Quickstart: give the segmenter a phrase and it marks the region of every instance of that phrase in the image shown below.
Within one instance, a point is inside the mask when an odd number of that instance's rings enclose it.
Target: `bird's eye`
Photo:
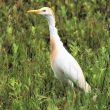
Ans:
[[[46,10],[43,10],[43,12],[46,12]]]

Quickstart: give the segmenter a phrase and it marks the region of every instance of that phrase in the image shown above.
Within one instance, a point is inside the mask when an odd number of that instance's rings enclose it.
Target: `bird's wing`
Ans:
[[[85,79],[82,71],[79,65],[72,55],[70,54],[65,50],[61,53],[60,54],[58,60],[57,58],[58,62],[57,64],[58,66],[61,70],[62,72],[63,70],[63,72],[67,78],[74,82],[78,82],[78,84],[83,83],[85,83]]]

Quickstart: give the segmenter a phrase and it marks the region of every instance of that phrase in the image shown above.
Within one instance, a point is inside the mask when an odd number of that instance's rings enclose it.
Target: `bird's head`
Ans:
[[[26,12],[30,13],[39,14],[45,16],[46,17],[49,24],[50,25],[55,26],[55,17],[53,12],[51,8],[47,7],[45,7],[35,10],[30,10]]]
[[[39,14],[43,15],[47,17],[49,16],[53,16],[54,18],[54,14],[51,8],[47,7],[42,7],[44,8],[41,8],[37,10],[30,10],[26,12],[31,13]]]

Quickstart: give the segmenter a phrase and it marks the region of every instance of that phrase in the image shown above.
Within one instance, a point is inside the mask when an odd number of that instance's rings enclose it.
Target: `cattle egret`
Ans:
[[[71,54],[67,51],[63,45],[62,41],[61,41],[56,28],[55,25],[55,19],[54,14],[51,8],[47,7],[43,7],[43,8],[36,10],[30,10],[26,12],[31,13],[40,14],[44,16],[45,16],[48,22],[50,34],[50,40],[51,50],[50,54],[51,64],[52,69],[56,78],[62,82],[63,84],[66,83],[67,83],[73,87],[74,82],[78,87],[79,87],[85,91],[85,93],[87,93],[91,91],[91,87],[90,86],[86,81],[81,68],[77,62]]]

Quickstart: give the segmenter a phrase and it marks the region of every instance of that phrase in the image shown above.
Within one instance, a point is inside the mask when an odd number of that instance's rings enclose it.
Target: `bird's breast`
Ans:
[[[58,54],[58,49],[55,38],[52,38],[51,36],[50,40],[51,50],[50,55],[51,63],[54,63],[56,58]]]

